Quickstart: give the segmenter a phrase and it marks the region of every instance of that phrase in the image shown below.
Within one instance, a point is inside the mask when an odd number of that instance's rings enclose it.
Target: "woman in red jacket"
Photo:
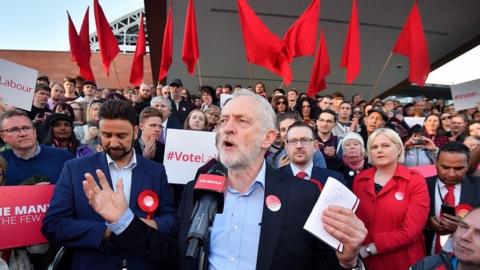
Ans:
[[[424,243],[422,232],[427,220],[429,209],[429,197],[424,177],[417,172],[399,164],[404,159],[404,149],[400,137],[393,130],[385,128],[379,128],[369,136],[367,144],[367,155],[370,163],[373,167],[362,172],[355,177],[353,185],[353,190],[360,200],[360,204],[356,214],[364,222],[369,232],[360,253],[364,257],[369,270],[404,270],[425,256]]]

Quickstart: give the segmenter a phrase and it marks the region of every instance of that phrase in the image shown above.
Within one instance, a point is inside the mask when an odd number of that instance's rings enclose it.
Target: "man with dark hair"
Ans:
[[[295,89],[289,89],[287,93],[288,107],[288,111],[294,112],[296,111],[295,108],[298,97],[298,91]]]
[[[182,125],[182,127],[186,119],[189,114],[193,109],[193,104],[187,101],[181,96],[181,92],[183,88],[183,84],[181,80],[179,79],[173,79],[169,85],[170,87],[171,94],[172,110],[172,114],[176,115],[176,116],[180,121]]]
[[[318,148],[318,142],[315,138],[315,133],[313,129],[302,121],[297,121],[290,126],[287,131],[285,137],[285,148],[290,161],[289,165],[284,166],[278,169],[283,173],[289,175],[298,177],[302,179],[309,180],[313,182],[322,190],[327,181],[328,177],[332,177],[345,184],[345,181],[343,175],[335,171],[318,167],[314,165],[313,160],[314,155]]]
[[[333,110],[327,109],[320,112],[316,121],[317,132],[317,136],[319,144],[319,149],[323,154],[328,168],[334,168],[336,163],[338,162],[337,157],[337,151],[340,141],[337,136],[333,135],[333,130],[336,124],[336,114]]]
[[[447,251],[451,251],[451,237],[449,237],[458,227],[460,220],[455,214],[455,209],[460,205],[468,205],[471,207],[480,207],[480,178],[466,174],[469,167],[469,158],[470,152],[468,147],[459,142],[449,142],[441,147],[438,154],[436,163],[437,175],[427,178],[428,189],[430,197],[430,217],[425,230],[425,241],[427,254],[438,254],[442,249],[441,240],[448,239],[446,244],[442,247]],[[441,210],[446,210],[442,205],[454,209],[453,212],[446,213]]]
[[[48,106],[48,98],[49,100],[51,90],[49,86],[45,84],[37,84],[35,89],[32,106],[30,112],[27,112],[29,118],[33,121],[35,125],[37,125],[44,122],[46,118],[51,112]]]
[[[163,164],[165,145],[166,144],[159,142],[159,138],[163,138],[161,133],[164,128],[162,124],[163,120],[163,116],[162,112],[158,109],[154,107],[147,107],[140,112],[139,125],[141,132],[141,136],[135,140],[135,151],[142,155],[146,158]]]
[[[329,109],[331,110],[333,106],[333,97],[330,95],[327,95],[323,96],[321,101],[319,103],[319,107],[321,111],[323,111]]]
[[[277,168],[287,165],[289,162],[289,158],[286,152],[285,147],[285,136],[288,129],[292,124],[298,121],[302,121],[300,115],[296,112],[287,112],[278,116],[277,120],[277,124],[278,134],[281,146],[281,148],[277,150],[277,152],[267,157],[267,161],[272,167]],[[317,150],[314,154],[313,161],[314,165],[320,168],[326,168],[326,163],[323,154]]]
[[[172,232],[176,222],[175,212],[165,170],[163,165],[147,159],[136,153],[133,147],[138,131],[136,124],[136,113],[134,109],[128,102],[121,100],[108,100],[101,107],[99,113],[99,124],[101,143],[104,151],[81,159],[72,160],[66,163],[57,183],[50,205],[45,217],[42,231],[49,240],[64,246],[71,247],[74,251],[72,269],[120,269],[124,263],[130,269],[150,269],[147,262],[141,258],[111,247],[109,243],[110,231],[101,217],[93,211],[85,197],[82,186],[82,182],[86,177],[93,179],[94,175],[108,179],[108,186],[123,190],[133,214],[158,233],[167,235]],[[152,192],[157,199],[152,199],[158,202],[158,208],[152,209],[147,213],[145,208],[141,208],[142,200],[138,203],[143,191]]]
[[[11,110],[0,115],[0,137],[12,148],[1,153],[8,163],[9,169],[6,173],[6,185],[18,185],[23,181],[33,176],[45,176],[54,184],[57,180],[59,175],[65,162],[74,157],[68,151],[38,144],[36,131],[31,120],[23,111]]]
[[[232,86],[229,84],[225,84],[222,88],[222,92],[220,93],[225,94],[232,94],[233,92]]]
[[[74,78],[68,77],[66,77],[65,76],[63,85],[65,89],[65,101],[72,101],[79,97],[79,94],[76,93],[76,81]],[[82,82],[82,88],[83,86],[83,80]]]

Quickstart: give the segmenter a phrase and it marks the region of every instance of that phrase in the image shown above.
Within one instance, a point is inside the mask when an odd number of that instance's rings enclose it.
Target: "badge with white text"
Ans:
[[[147,213],[147,215],[146,219],[151,219],[153,218],[153,214],[156,210],[158,207],[159,203],[159,199],[157,194],[152,190],[144,190],[139,194],[138,199],[138,203],[141,210]]]
[[[396,192],[394,195],[396,200],[400,201],[404,200],[405,196],[406,195],[402,192]]]
[[[277,196],[273,195],[268,195],[265,201],[268,209],[274,212],[276,212],[280,210],[281,206],[281,202],[279,198]]]

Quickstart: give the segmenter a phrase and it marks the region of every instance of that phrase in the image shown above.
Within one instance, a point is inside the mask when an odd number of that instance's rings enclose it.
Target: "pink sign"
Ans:
[[[47,242],[41,232],[42,223],[55,187],[54,185],[35,185],[31,186],[4,186],[0,187],[0,234],[1,238],[0,245],[0,249],[11,248],[43,243]]]

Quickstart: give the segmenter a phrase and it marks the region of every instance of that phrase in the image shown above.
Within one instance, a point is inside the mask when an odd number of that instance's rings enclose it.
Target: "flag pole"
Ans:
[[[279,88],[283,89],[281,88],[283,88],[284,81],[282,78],[281,84],[280,82]]]
[[[116,80],[118,85],[119,90],[121,87],[121,86],[119,78],[117,69],[115,61],[115,59],[112,60],[113,64],[115,73]]]
[[[197,61],[197,70],[199,81],[200,87],[202,87],[203,86],[202,81],[200,66],[199,59]]]
[[[250,85],[253,87],[254,87],[252,79],[251,65],[250,67],[251,64],[248,62],[247,63],[247,70],[249,78]]]
[[[375,83],[373,87],[373,91],[371,93],[369,101],[370,100],[373,98],[374,94],[376,91],[380,81],[390,61],[393,54],[394,53],[390,52],[388,57],[386,61],[385,62],[380,74]]]
[[[342,87],[341,89],[342,95],[346,96],[345,95],[345,88],[346,74],[346,68],[344,71],[344,79],[342,83]]]

